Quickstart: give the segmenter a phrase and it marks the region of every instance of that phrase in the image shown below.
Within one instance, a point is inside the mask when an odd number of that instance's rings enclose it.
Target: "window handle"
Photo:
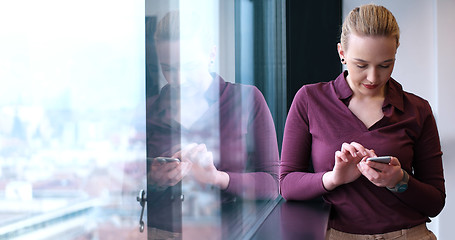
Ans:
[[[138,197],[137,195],[137,200],[141,206],[141,213],[139,221],[140,228],[139,226],[140,233],[144,231],[144,224],[143,217],[145,206],[145,204],[147,200],[146,192],[142,189],[139,192]]]

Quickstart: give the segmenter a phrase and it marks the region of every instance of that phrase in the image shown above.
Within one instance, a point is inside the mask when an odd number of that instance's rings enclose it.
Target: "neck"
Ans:
[[[191,85],[185,87],[181,87],[180,91],[182,100],[186,99],[197,98],[200,96],[205,96],[205,95],[213,81],[214,80],[212,76],[208,73],[205,75],[201,76],[201,80],[197,82],[198,86]]]

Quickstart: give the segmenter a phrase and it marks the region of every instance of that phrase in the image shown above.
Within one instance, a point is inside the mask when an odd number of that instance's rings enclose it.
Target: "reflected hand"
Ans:
[[[380,163],[372,161],[367,161],[364,158],[358,165],[358,169],[368,180],[374,184],[379,187],[388,187],[392,188],[403,178],[403,174],[400,162],[396,157],[392,157],[390,163],[386,164],[387,163]]]
[[[151,164],[150,171],[148,175],[149,176],[149,180],[153,186],[159,188],[164,188],[175,185],[181,181],[183,177],[187,175],[191,168],[191,162],[184,161],[178,162],[163,162],[154,160]],[[179,158],[175,153],[171,158]]]
[[[191,172],[195,179],[200,182],[206,184],[215,185],[222,189],[228,188],[229,180],[229,176],[226,172],[218,171],[214,164],[213,159],[213,154],[207,150],[206,144],[200,144],[198,145],[191,145],[182,150],[181,154],[181,158],[192,163],[192,167]]]

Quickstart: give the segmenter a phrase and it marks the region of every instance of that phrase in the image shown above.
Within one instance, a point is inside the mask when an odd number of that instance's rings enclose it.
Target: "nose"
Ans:
[[[379,77],[379,73],[378,69],[377,69],[373,67],[369,70],[367,77],[367,80],[373,84],[374,84],[378,81]]]
[[[179,70],[175,71],[175,70],[171,72],[170,72],[168,77],[166,77],[166,80],[168,80],[168,83],[172,85],[179,85],[180,83],[180,78],[181,78],[180,76],[181,74]]]
[[[191,77],[188,73],[189,72],[183,71],[179,71],[178,77],[180,79],[178,80],[180,85],[184,85]]]

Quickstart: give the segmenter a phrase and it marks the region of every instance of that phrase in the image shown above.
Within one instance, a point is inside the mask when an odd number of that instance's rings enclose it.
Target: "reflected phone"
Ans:
[[[379,157],[372,157],[365,159],[368,161],[373,161],[377,162],[384,163],[388,164],[391,160],[391,156],[383,156]]]
[[[180,162],[180,159],[176,158],[166,157],[157,157],[153,159],[161,163],[179,162]]]

